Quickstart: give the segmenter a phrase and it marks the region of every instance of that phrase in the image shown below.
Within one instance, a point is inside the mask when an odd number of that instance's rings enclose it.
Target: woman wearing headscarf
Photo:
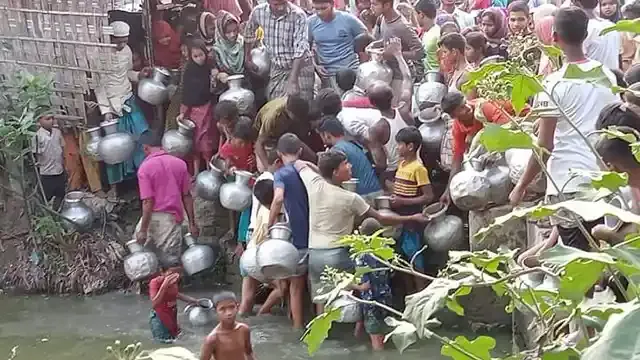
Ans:
[[[601,0],[599,8],[600,16],[604,19],[608,20],[616,24],[622,17],[621,11],[621,7],[618,0]]]
[[[487,39],[487,56],[494,56],[498,55],[506,59],[507,57],[507,50],[506,39],[508,32],[508,28],[505,15],[502,9],[492,7],[483,11],[480,17],[480,27],[482,31]]]
[[[213,46],[213,52],[215,61],[221,73],[218,75],[221,82],[226,80],[222,79],[228,75],[244,74],[244,38],[239,34],[240,28],[240,21],[237,17],[230,13],[225,11],[219,11],[216,19],[215,34],[215,42]]]
[[[544,45],[548,46],[553,45],[553,30],[554,16],[548,16],[538,20],[535,24],[535,34],[540,42]],[[543,52],[541,56],[538,71],[538,75],[547,75],[551,73],[555,70],[553,63],[549,57]]]
[[[212,13],[208,12],[204,12],[199,16],[198,23],[198,30],[200,37],[204,42],[210,55],[215,41],[216,17]]]
[[[172,69],[176,69],[180,67],[181,59],[180,39],[170,24],[163,20],[155,20],[152,24],[152,32],[154,44],[154,55],[155,65]]]

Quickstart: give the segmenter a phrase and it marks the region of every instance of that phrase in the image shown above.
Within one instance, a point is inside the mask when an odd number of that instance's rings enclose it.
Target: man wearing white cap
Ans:
[[[110,42],[116,46],[109,58],[111,72],[106,74],[100,74],[98,85],[95,90],[95,94],[100,110],[106,121],[118,120],[118,131],[130,133],[137,140],[142,133],[148,130],[148,125],[143,114],[137,105],[132,90],[131,82],[137,82],[141,78],[148,75],[148,68],[140,72],[133,71],[133,53],[127,44],[130,31],[129,25],[121,21],[115,21],[110,24],[113,30]],[[140,145],[136,143],[136,148],[131,158],[123,163],[106,166],[108,182],[112,185],[119,183],[126,179],[135,177],[137,169],[144,159],[144,154]],[[111,191],[116,191],[114,186]]]

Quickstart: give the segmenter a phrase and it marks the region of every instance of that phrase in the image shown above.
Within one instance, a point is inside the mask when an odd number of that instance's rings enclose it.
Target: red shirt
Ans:
[[[476,135],[483,127],[483,123],[474,118],[472,125],[468,126],[456,119],[454,121],[452,129],[453,145],[453,156],[454,160],[462,160],[465,151],[467,147],[467,139]],[[482,112],[488,122],[499,124],[504,124],[510,121],[509,117],[494,103],[487,101],[482,104]],[[506,103],[505,110],[512,115],[514,113],[511,105]],[[476,101],[471,99],[468,103],[471,107],[473,112],[475,111]]]
[[[374,107],[371,103],[368,97],[364,96],[361,97],[353,98],[349,100],[345,101],[342,102],[343,107],[358,108],[374,108]]]
[[[256,163],[253,145],[252,143],[247,143],[242,146],[235,146],[231,141],[227,141],[221,148],[219,154],[221,158],[229,161],[231,166],[232,166],[239,170],[243,170],[253,172],[256,170]]]
[[[170,333],[170,334],[175,337],[179,334],[179,329],[177,317],[177,297],[179,292],[178,285],[174,284],[166,289],[162,302],[153,308],[160,320]],[[164,276],[158,276],[149,281],[149,295],[151,299],[158,293],[164,280]]]

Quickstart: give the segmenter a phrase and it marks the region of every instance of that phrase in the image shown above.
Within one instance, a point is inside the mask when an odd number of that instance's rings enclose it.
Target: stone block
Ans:
[[[199,227],[201,236],[208,236],[216,238],[219,238],[229,230],[229,210],[222,207],[218,201],[208,201],[194,196],[194,208],[196,223]]]
[[[502,205],[483,210],[469,211],[469,239],[471,251],[486,250],[496,251],[501,245],[505,245],[511,249],[519,248],[521,251],[527,248],[527,223],[526,219],[515,219],[508,222],[497,228],[480,243],[473,237],[479,230],[491,224],[495,218],[505,215],[511,212],[513,207],[509,205]]]

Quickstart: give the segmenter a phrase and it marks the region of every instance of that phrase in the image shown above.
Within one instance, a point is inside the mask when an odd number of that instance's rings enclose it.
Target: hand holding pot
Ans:
[[[431,218],[422,214],[415,214],[410,216],[411,220],[422,224],[426,224],[430,222],[431,220]]]
[[[143,245],[146,243],[147,235],[148,234],[144,231],[138,231],[136,234],[136,238],[137,242]]]
[[[448,190],[441,195],[439,202],[446,206],[449,206],[451,201],[450,196]]]
[[[150,67],[144,67],[139,73],[138,78],[141,79],[150,77],[152,73],[152,68]]]
[[[520,203],[525,195],[526,189],[518,184],[513,189],[509,195],[509,199],[511,206],[515,206],[514,207]]]
[[[189,225],[189,231],[194,237],[198,237],[199,235],[199,229],[196,223],[194,222],[190,222]]]

